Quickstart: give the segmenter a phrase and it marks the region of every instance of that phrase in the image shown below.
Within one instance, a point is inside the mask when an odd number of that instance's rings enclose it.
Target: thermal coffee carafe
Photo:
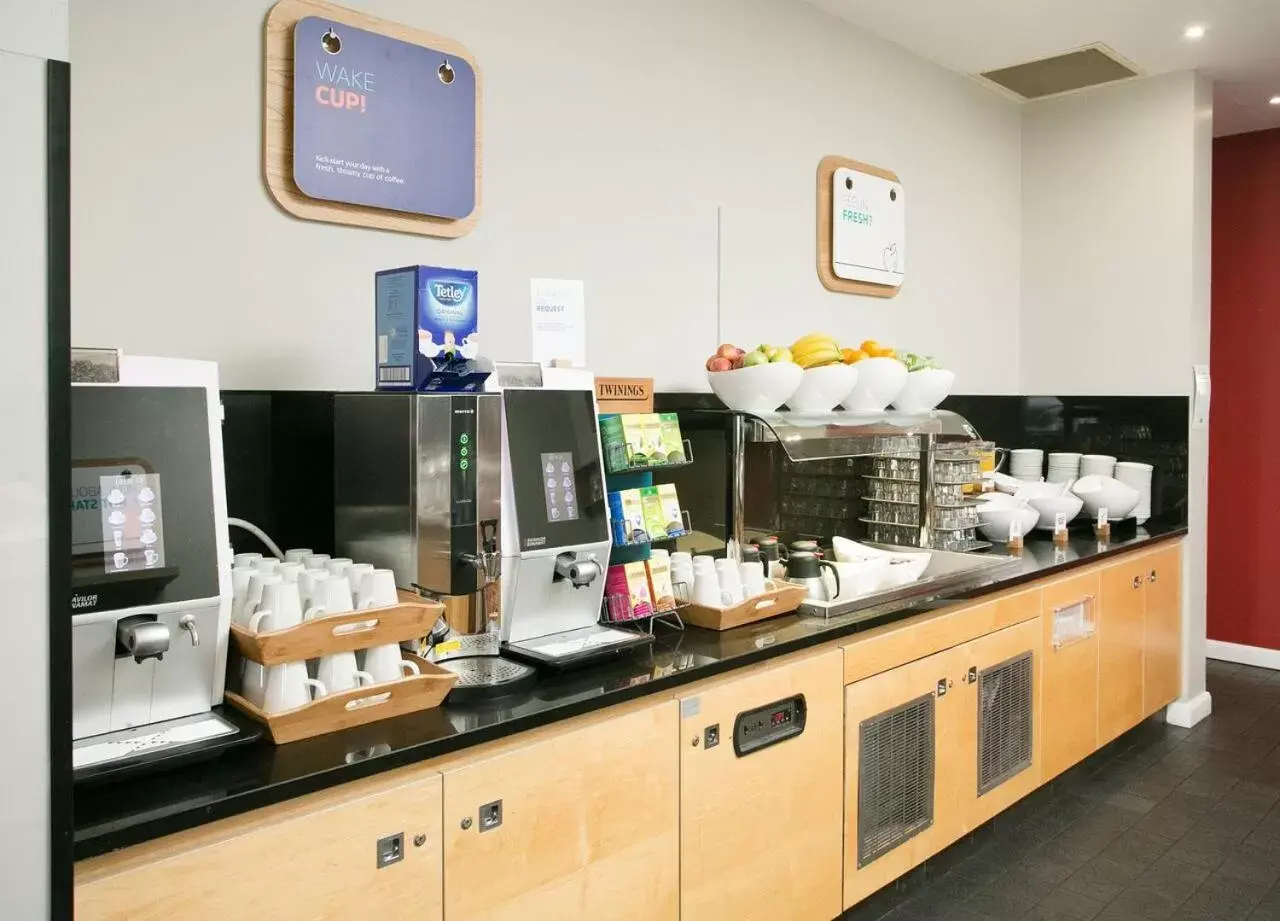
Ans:
[[[829,601],[840,596],[840,577],[838,569],[829,561],[819,558],[814,552],[807,550],[791,550],[787,565],[787,580],[802,585],[806,588],[809,598],[819,601]],[[835,580],[835,592],[830,593],[821,573],[824,568],[831,570]]]
[[[222,701],[232,594],[217,372],[215,363],[107,354],[103,372],[71,386],[72,592],[63,615],[72,618],[71,660],[73,703],[73,767],[76,781],[108,777],[209,754],[258,736],[258,731],[209,711]]]

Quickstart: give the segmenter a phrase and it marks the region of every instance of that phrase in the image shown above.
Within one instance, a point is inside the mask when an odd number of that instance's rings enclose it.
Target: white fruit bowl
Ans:
[[[847,409],[857,412],[880,412],[897,399],[907,381],[908,373],[905,365],[896,359],[875,357],[863,359],[851,366],[857,369],[857,381],[843,403]]]
[[[989,540],[1000,543],[1007,542],[1011,524],[1015,521],[1020,521],[1020,533],[1024,535],[1029,534],[1039,520],[1041,514],[1034,509],[1020,504],[1008,505],[993,505],[989,503],[978,508],[981,533]]]
[[[1073,495],[1067,495],[1058,497],[1050,497],[1046,496],[1034,497],[1029,500],[1029,505],[1039,513],[1039,520],[1036,526],[1039,530],[1053,531],[1055,526],[1056,514],[1063,513],[1068,524],[1078,515],[1083,505],[1083,500]]]
[[[801,384],[804,374],[804,370],[792,362],[777,362],[718,372],[707,371],[708,382],[716,396],[731,410],[754,413],[774,411],[787,402]]]
[[[932,411],[949,395],[955,379],[954,373],[948,370],[931,368],[909,372],[900,392],[892,402],[895,409],[908,413],[922,413]]]
[[[799,387],[785,402],[793,412],[806,413],[828,413],[851,392],[858,377],[857,371],[852,365],[832,364],[805,370]]]
[[[1089,475],[1076,480],[1072,486],[1072,492],[1083,501],[1084,508],[1090,518],[1096,518],[1100,509],[1106,508],[1109,520],[1116,521],[1127,518],[1141,500],[1141,495],[1136,489],[1111,477],[1096,475]]]

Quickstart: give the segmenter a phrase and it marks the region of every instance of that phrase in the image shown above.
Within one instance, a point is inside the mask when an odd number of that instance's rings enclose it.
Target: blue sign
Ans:
[[[476,75],[468,62],[441,51],[315,17],[298,20],[294,33],[293,174],[300,191],[313,198],[451,219],[467,217],[475,209],[476,137]]]

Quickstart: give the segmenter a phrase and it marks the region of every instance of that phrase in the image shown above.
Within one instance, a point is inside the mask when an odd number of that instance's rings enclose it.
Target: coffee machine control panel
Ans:
[[[451,476],[452,480],[450,516],[452,526],[456,528],[474,526],[476,519],[476,493],[477,407],[474,399],[454,398],[451,416]]]

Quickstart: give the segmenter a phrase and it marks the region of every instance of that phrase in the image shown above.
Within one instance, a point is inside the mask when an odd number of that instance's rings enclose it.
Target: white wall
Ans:
[[[1212,85],[1207,79],[1186,71],[1028,105],[1023,120],[1022,388],[1026,393],[1075,394],[1191,394],[1192,364],[1208,364],[1212,129]],[[1181,717],[1208,703],[1204,693],[1207,430],[1191,430],[1189,440],[1189,536],[1184,554],[1183,687]]]
[[[271,0],[227,0],[194,8],[171,0],[72,0],[74,249],[74,341],[218,360],[227,387],[364,388],[371,385],[372,275],[376,269],[417,262],[479,268],[485,350],[500,359],[529,357],[528,278],[543,275],[586,279],[589,364],[607,372],[655,376],[662,387],[704,387],[703,360],[717,345],[718,276],[723,335],[749,344],[824,329],[853,343],[869,336],[945,357],[966,392],[1017,392],[1018,361],[989,361],[978,319],[1016,331],[1019,299],[1020,116],[1016,105],[797,0],[541,0],[370,0],[349,5],[456,37],[475,53],[484,77],[484,208],[478,228],[465,239],[445,241],[297,221],[271,203],[261,181],[262,25]],[[907,186],[910,245],[907,287],[893,302],[828,294],[814,270],[815,169],[822,155],[840,153],[897,170]]]
[[[1185,72],[1057,98],[1028,106],[1023,117],[1022,386],[1027,393],[1116,394],[1186,394],[1190,383],[1193,211],[1195,74]]]
[[[0,885],[6,918],[35,919],[49,917],[50,829],[48,584],[46,359],[45,212],[45,57],[66,58],[66,6],[49,0],[0,0],[0,122],[3,126],[0,160],[0,310],[5,331],[0,340],[0,417],[8,440],[0,459],[0,559],[0,596],[5,599],[6,619],[23,625],[22,647],[0,670],[0,699],[23,702],[7,708],[2,730],[6,756],[0,759],[0,790],[4,790],[4,806],[0,810]]]

